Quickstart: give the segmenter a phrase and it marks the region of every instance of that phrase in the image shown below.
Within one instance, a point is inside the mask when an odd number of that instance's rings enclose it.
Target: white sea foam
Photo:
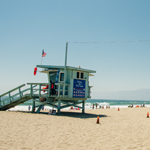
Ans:
[[[105,110],[106,108],[106,106],[110,106],[110,109],[115,108],[119,108],[117,107],[122,108],[128,108],[128,105],[109,105],[109,103],[100,103],[99,105],[98,103],[97,109],[101,109],[100,108],[99,106],[103,106]],[[16,106],[14,107],[9,109],[8,111],[28,111],[29,109],[28,110],[29,106],[27,105],[18,105],[20,106]],[[88,109],[93,109],[93,107],[91,103],[86,103],[85,106],[86,111]],[[44,106],[44,110],[49,110],[53,108],[49,106]],[[66,109],[65,107],[65,110],[69,110],[70,108],[71,107],[67,107]],[[30,104],[30,112],[32,110],[32,106]],[[78,104],[77,106],[82,107],[82,104]],[[145,107],[150,107],[150,105],[145,105]],[[134,105],[133,108],[134,108],[138,105]],[[95,105],[94,108],[95,109],[96,109]],[[37,108],[36,109],[37,111]]]

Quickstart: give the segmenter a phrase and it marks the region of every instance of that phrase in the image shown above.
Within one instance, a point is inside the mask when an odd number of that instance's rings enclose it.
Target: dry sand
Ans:
[[[86,110],[85,114],[81,114],[81,111],[72,111],[64,112],[60,115],[52,116],[54,115],[40,114],[32,114],[32,113],[1,111],[0,114],[0,149],[5,150],[11,149],[18,150],[24,149],[35,150],[48,150],[52,149],[73,150],[77,149],[104,150],[122,150],[127,149],[150,150],[150,118],[147,118],[147,114],[150,110],[150,108],[123,108],[118,111],[118,109],[108,109]],[[97,116],[101,117],[100,118],[100,124],[96,124]]]

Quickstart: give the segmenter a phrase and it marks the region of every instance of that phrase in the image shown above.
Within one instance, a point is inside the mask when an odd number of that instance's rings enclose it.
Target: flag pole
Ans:
[[[41,57],[41,66],[42,64],[42,58],[44,57]]]
[[[41,61],[41,65],[42,67],[42,62],[44,49],[42,51]],[[43,71],[43,68],[42,69]]]
[[[42,65],[42,61],[44,49],[42,51],[41,62],[41,67]]]

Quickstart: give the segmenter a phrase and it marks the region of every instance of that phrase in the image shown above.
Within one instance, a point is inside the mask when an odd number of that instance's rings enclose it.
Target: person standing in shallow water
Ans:
[[[97,108],[97,102],[96,104],[96,110]]]
[[[93,110],[94,108],[94,103],[93,105]]]

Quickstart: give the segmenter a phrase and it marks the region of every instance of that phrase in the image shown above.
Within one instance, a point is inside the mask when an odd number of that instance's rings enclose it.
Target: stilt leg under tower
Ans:
[[[62,100],[58,100],[58,114],[60,114],[61,101]]]
[[[33,99],[32,111],[33,114],[35,111],[35,101]]]
[[[85,109],[85,101],[83,99],[82,106],[82,113],[84,113]]]

